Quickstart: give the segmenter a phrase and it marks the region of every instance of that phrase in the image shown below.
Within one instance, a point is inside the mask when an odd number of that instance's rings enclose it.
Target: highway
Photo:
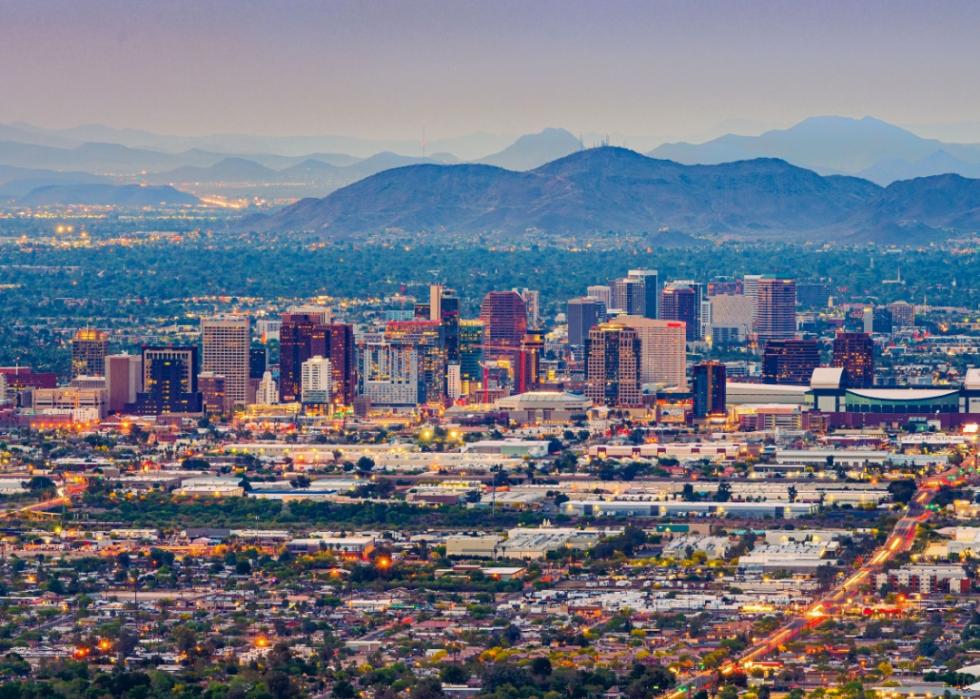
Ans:
[[[55,497],[16,508],[0,510],[0,519],[12,518],[27,513],[45,513],[49,510],[59,507],[70,505],[73,497],[77,496],[84,492],[87,487],[82,483],[68,483],[67,485],[58,485]]]
[[[812,603],[807,608],[715,670],[706,670],[682,681],[666,695],[667,699],[677,699],[710,687],[720,673],[722,677],[729,675],[764,657],[800,636],[804,632],[820,625],[831,617],[831,611],[845,602],[853,591],[862,585],[896,556],[909,550],[914,543],[918,526],[929,519],[933,512],[926,507],[942,486],[959,484],[964,480],[960,467],[954,467],[944,472],[921,480],[911,499],[907,513],[897,522],[885,542],[863,563],[841,582]],[[976,456],[972,455],[962,466],[976,479]]]

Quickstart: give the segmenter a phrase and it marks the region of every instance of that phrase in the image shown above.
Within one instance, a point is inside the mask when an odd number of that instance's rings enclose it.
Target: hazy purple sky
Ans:
[[[477,131],[514,133],[561,125],[574,131],[618,134],[641,140],[701,135],[735,119],[760,125],[785,125],[813,114],[873,115],[904,125],[980,122],[980,2],[825,2],[708,2],[548,1],[286,2],[139,0],[0,0],[0,121],[22,120],[56,128],[90,122],[184,134],[237,131],[269,134],[338,133],[368,137],[415,138],[424,128],[431,139]]]

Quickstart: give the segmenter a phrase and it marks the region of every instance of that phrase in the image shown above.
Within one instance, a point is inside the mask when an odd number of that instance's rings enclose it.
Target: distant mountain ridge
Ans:
[[[666,230],[701,236],[752,239],[866,240],[915,242],[916,236],[926,241],[977,231],[980,226],[980,181],[951,176],[918,179],[884,188],[866,180],[844,176],[823,176],[777,159],[758,159],[713,165],[688,165],[651,158],[627,149],[604,147],[577,152],[528,172],[516,172],[485,165],[419,165],[385,171],[319,199],[305,199],[270,216],[249,218],[242,226],[258,230],[296,231],[330,238],[347,239],[396,232],[443,235],[486,234],[512,238],[544,233],[551,235],[648,234]]]
[[[131,184],[121,185],[97,183],[99,184],[79,184],[49,185],[38,187],[19,199],[20,204],[31,206],[74,205],[98,205],[128,208],[133,207],[137,208],[159,206],[190,206],[198,203],[198,198],[169,186],[143,186]]]
[[[664,144],[649,152],[652,157],[665,158],[687,164],[714,164],[763,157],[776,157],[823,174],[849,174],[866,178],[883,185],[899,180],[951,172],[968,176],[980,176],[980,144],[952,144],[920,137],[909,131],[872,117],[857,119],[834,116],[810,117],[789,128],[768,131],[758,136],[727,135],[699,144],[681,142]]]

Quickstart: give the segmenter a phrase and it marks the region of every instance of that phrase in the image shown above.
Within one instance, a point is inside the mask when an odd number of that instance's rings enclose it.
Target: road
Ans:
[[[85,491],[86,487],[83,483],[70,483],[58,486],[56,496],[45,500],[33,503],[17,508],[13,508],[4,510],[0,510],[0,519],[4,519],[31,512],[39,513],[59,507],[70,505],[73,497],[79,495]]]
[[[685,680],[667,694],[667,699],[677,699],[712,686],[719,673],[724,677],[744,668],[748,664],[759,660],[798,637],[805,631],[819,626],[831,617],[832,610],[848,600],[849,595],[896,556],[909,550],[914,543],[917,527],[932,515],[932,511],[926,508],[941,487],[961,483],[964,479],[962,474],[965,469],[976,479],[976,455],[964,461],[963,469],[955,467],[936,475],[921,480],[911,499],[907,513],[899,520],[886,540],[871,557],[857,568],[844,580],[812,603],[804,610],[716,670],[707,670]]]

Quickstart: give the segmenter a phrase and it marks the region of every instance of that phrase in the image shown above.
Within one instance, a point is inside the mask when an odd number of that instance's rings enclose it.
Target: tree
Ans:
[[[442,688],[442,684],[438,679],[429,677],[419,680],[413,688],[410,695],[412,699],[432,699],[438,697],[442,697],[446,696]]]
[[[457,685],[466,683],[470,679],[470,674],[463,665],[456,663],[451,663],[443,666],[440,672],[440,677],[445,684]]]
[[[795,485],[790,485],[787,490],[788,499],[791,503],[795,503],[798,495],[798,491]]]
[[[715,502],[727,502],[731,500],[732,490],[730,483],[726,481],[720,481],[715,496]]]
[[[305,475],[300,475],[290,480],[290,485],[295,488],[300,489],[306,489],[311,486],[311,482],[310,478]]]
[[[375,466],[374,460],[369,457],[365,456],[361,456],[356,463],[356,467],[358,471],[365,472],[370,472]]]
[[[550,676],[552,672],[552,665],[550,661],[547,657],[537,657],[532,660],[530,667],[531,674],[536,677],[544,678]]]
[[[682,500],[688,502],[695,501],[697,497],[694,490],[693,484],[689,483],[685,483],[683,487],[681,492]]]

